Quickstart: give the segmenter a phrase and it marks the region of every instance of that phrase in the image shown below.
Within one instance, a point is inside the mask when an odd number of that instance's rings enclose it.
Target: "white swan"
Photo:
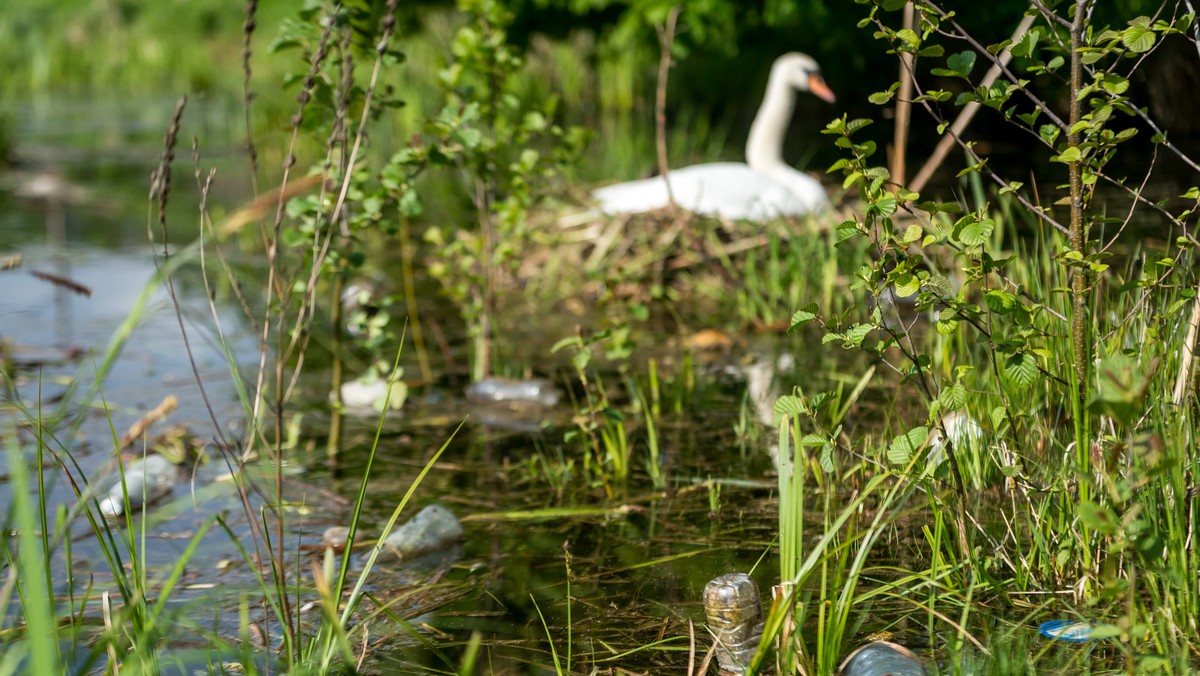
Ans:
[[[829,201],[824,189],[818,181],[788,165],[782,158],[783,138],[793,112],[796,90],[808,91],[828,102],[834,102],[834,95],[821,76],[818,64],[809,55],[788,52],[773,63],[764,99],[751,126],[746,148],[746,163],[722,162],[695,165],[668,172],[671,194],[678,206],[700,214],[721,216],[731,219],[760,220],[811,213],[828,207]],[[667,181],[659,177],[611,185],[592,192],[602,211],[608,214],[644,212],[668,206]]]

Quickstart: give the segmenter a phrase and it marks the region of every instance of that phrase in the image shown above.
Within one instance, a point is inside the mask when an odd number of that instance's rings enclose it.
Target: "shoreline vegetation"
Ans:
[[[387,671],[392,638],[421,654],[404,666],[430,673],[704,673],[722,647],[701,629],[700,586],[681,599],[678,567],[713,565],[702,557],[751,527],[758,563],[749,572],[772,588],[756,650],[738,645],[745,673],[827,674],[864,642],[902,642],[931,673],[1192,673],[1200,662],[1196,346],[1200,325],[1195,231],[1200,165],[1137,98],[1140,71],[1165,41],[1200,39],[1186,1],[1100,16],[1083,0],[1050,6],[1007,3],[959,16],[938,0],[859,0],[848,23],[813,3],[766,3],[738,25],[734,0],[685,9],[554,5],[564,34],[550,35],[496,0],[409,10],[397,2],[307,4],[297,11],[251,0],[237,19],[218,3],[189,3],[178,18],[138,2],[91,4],[100,38],[84,42],[78,18],[51,23],[59,55],[25,43],[4,48],[33,61],[12,91],[90,80],[89,87],[236,91],[243,104],[245,201],[227,214],[215,200],[202,137],[189,133],[189,97],[176,99],[151,181],[146,228],[155,250],[170,250],[115,337],[54,401],[19,397],[39,376],[0,350],[7,474],[0,673],[182,668],[304,673]],[[804,22],[789,6],[860,41],[901,76],[860,97],[870,103],[823,124],[815,160],[838,207],[813,217],[756,223],[694,216],[672,206],[646,215],[603,217],[587,201],[585,185],[720,157],[738,120],[672,99],[746,33]],[[170,408],[164,404],[118,440],[104,384],[154,291],[167,290],[185,342],[197,337],[179,302],[187,287],[202,289],[245,423],[231,430],[209,406],[212,427],[147,488],[122,482],[166,463],[122,458]],[[221,468],[232,501],[199,519],[166,569],[146,563],[154,510],[190,503],[172,487],[200,455]],[[387,537],[422,504],[452,497],[467,511],[440,541],[454,553],[391,591],[374,582],[395,559]],[[245,584],[216,602],[237,624],[190,616],[170,603],[186,594],[189,565],[216,538],[237,549]],[[430,425],[445,436],[413,443],[409,416],[470,375],[471,392],[532,390],[537,401],[470,403]],[[327,479],[341,511],[336,544],[298,545],[307,513],[284,496]],[[916,116],[937,128],[962,170],[931,192],[901,159],[925,155],[909,132]],[[113,427],[108,484],[85,472],[69,447],[87,410],[102,410]],[[973,113],[1047,161],[1036,177],[1011,173],[970,130]],[[258,352],[237,354],[215,307],[218,297],[241,309]],[[1188,168],[1170,201],[1145,197],[1160,155]],[[462,496],[437,476],[472,466],[486,476],[488,496]],[[655,539],[665,546],[634,561],[621,546],[592,559],[589,540]],[[506,577],[503,565],[540,540],[555,540],[554,558]],[[833,89],[856,65],[833,59],[832,34],[813,38]],[[102,582],[75,576],[81,529],[94,545]],[[436,621],[438,611],[483,585],[481,613]],[[165,50],[174,20],[201,31],[185,59]],[[746,347],[756,332],[786,333],[790,349],[767,358]],[[1064,620],[1087,640],[1073,644],[1036,635],[1042,621]],[[67,479],[77,502],[49,504],[47,477]],[[694,522],[683,553],[666,548],[679,514]],[[731,373],[740,387],[740,411],[714,410]],[[350,384],[378,386],[355,407],[342,399]],[[89,287],[53,274],[38,278],[77,294]],[[596,630],[597,615],[618,618],[629,630]],[[711,446],[697,446],[695,430],[721,427]],[[387,510],[373,503],[376,482],[391,487]],[[98,57],[86,65],[62,58],[86,47]],[[0,10],[29,23],[32,3]],[[495,628],[515,616],[519,642]],[[603,39],[573,29],[592,17]],[[605,579],[638,590],[608,596]],[[205,646],[186,658],[182,633]],[[648,586],[665,587],[663,601],[641,596]],[[181,242],[178,218],[199,222]]]

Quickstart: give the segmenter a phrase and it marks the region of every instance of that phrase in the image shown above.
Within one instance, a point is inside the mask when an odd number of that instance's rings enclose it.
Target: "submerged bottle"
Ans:
[[[761,604],[757,585],[749,575],[741,573],[721,575],[710,581],[705,587],[703,600],[709,629],[717,640],[717,659],[721,670],[734,674],[742,674],[751,660],[761,639],[763,627]]]
[[[99,506],[101,513],[109,517],[120,516],[125,510],[125,491],[128,491],[128,505],[134,510],[162,499],[172,492],[177,474],[177,467],[161,455],[153,454],[143,459],[132,461],[124,470],[124,488],[119,478],[109,492],[108,496],[100,501]]]
[[[539,378],[523,380],[515,380],[506,378],[491,377],[469,384],[464,393],[469,402],[478,404],[495,403],[507,403],[530,404],[546,408],[550,408],[556,405],[560,398],[559,392],[551,381]]]
[[[424,508],[406,523],[395,530],[383,542],[391,548],[402,558],[410,558],[449,547],[463,538],[464,531],[456,516],[448,509],[434,503]]]
[[[916,655],[903,646],[886,641],[876,641],[860,647],[846,657],[839,668],[838,673],[844,676],[926,676],[926,670]]]

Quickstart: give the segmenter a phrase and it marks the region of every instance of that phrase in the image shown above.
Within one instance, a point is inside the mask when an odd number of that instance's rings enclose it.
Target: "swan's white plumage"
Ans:
[[[603,212],[611,214],[644,212],[668,206],[671,196],[677,205],[693,212],[739,220],[767,220],[773,218],[808,214],[828,207],[830,203],[823,187],[818,181],[786,164],[782,159],[783,138],[793,111],[796,91],[810,91],[827,101],[833,101],[833,95],[821,78],[815,61],[803,53],[789,53],[777,59],[773,66],[764,99],[752,125],[746,148],[747,163],[725,162],[700,164],[670,171],[666,180],[661,176],[603,187],[592,192]],[[670,184],[670,198],[667,189],[668,179]]]
[[[739,220],[766,220],[783,216],[806,214],[829,206],[828,197],[820,183],[800,172],[786,185],[773,179],[743,163],[723,162],[695,165],[669,172],[672,192],[676,204],[693,212]],[[661,176],[619,184],[598,189],[592,193],[605,213],[638,213],[668,206],[666,182]]]

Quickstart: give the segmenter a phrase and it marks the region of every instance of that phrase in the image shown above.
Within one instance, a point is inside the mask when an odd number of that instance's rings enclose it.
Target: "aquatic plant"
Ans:
[[[1196,515],[1183,498],[1198,459],[1184,450],[1195,431],[1191,414],[1194,339],[1182,311],[1193,301],[1191,265],[1195,252],[1186,221],[1195,203],[1195,187],[1175,206],[1151,202],[1115,163],[1143,128],[1151,128],[1153,151],[1173,154],[1193,168],[1197,167],[1131,98],[1130,78],[1164,37],[1191,30],[1192,14],[1128,17],[1123,27],[1095,24],[1086,1],[1033,10],[1008,41],[985,46],[938,1],[919,0],[913,24],[897,28],[893,13],[903,2],[870,3],[867,26],[897,54],[932,64],[926,72],[910,65],[905,78],[917,88],[913,99],[968,158],[960,176],[997,186],[995,203],[975,189],[975,204],[929,200],[873,160],[877,144],[860,136],[870,120],[836,119],[825,130],[847,155],[832,167],[865,203],[861,215],[837,226],[839,242],[868,242],[871,258],[855,275],[873,301],[871,314],[822,312],[812,303],[794,313],[792,327],[815,322],[825,330],[825,342],[872,354],[897,374],[928,413],[923,424],[904,426],[876,456],[925,491],[938,525],[921,579],[942,581],[964,619],[981,593],[1012,603],[1005,586],[1044,592],[1070,590],[1081,612],[1110,621],[1130,672],[1182,665],[1200,644],[1196,628],[1172,619],[1195,608],[1197,552],[1183,525]],[[950,103],[1001,117],[1061,168],[1066,194],[1056,205],[1043,205],[1030,185],[1005,177],[947,116]],[[1145,210],[1153,210],[1178,236],[1160,252],[1127,240],[1126,225]],[[969,414],[981,416],[986,430],[980,443],[956,443],[948,421]],[[1127,212],[1120,218],[1109,217],[1096,201],[1100,184],[1128,196]],[[1061,117],[1043,91],[1063,87],[1070,110]],[[986,506],[973,497],[981,490],[1005,494],[1005,503]],[[971,637],[964,624],[953,624],[955,652]],[[1032,223],[1033,235],[1005,233],[1017,218]],[[901,82],[872,97],[879,105],[896,100]],[[947,55],[943,35],[962,41],[969,49]],[[916,315],[902,313],[897,298],[914,298]],[[1128,262],[1122,271],[1111,263],[1122,245]],[[812,407],[798,411],[820,429]],[[848,452],[836,438],[826,438],[839,455]],[[990,72],[980,78],[977,62],[990,62]],[[945,477],[932,470],[944,454]],[[924,313],[933,313],[932,332],[925,329]],[[990,528],[998,510],[1004,528]],[[943,451],[929,453],[938,438]]]
[[[423,203],[415,184],[416,177],[431,168],[454,169],[459,173],[476,222],[474,227],[429,226],[423,238],[436,251],[425,269],[441,283],[446,294],[458,307],[473,343],[472,378],[477,381],[491,374],[495,316],[500,309],[498,290],[515,285],[513,277],[532,233],[528,210],[547,197],[547,188],[558,174],[579,157],[586,136],[581,128],[564,128],[555,123],[556,101],[553,97],[538,105],[515,96],[515,76],[523,64],[521,56],[508,40],[506,29],[513,18],[503,4],[492,0],[460,0],[459,9],[466,14],[467,23],[458,29],[451,43],[452,62],[439,74],[446,105],[425,123],[428,136],[393,155],[381,172],[390,196],[399,203],[402,219],[420,215]]]

